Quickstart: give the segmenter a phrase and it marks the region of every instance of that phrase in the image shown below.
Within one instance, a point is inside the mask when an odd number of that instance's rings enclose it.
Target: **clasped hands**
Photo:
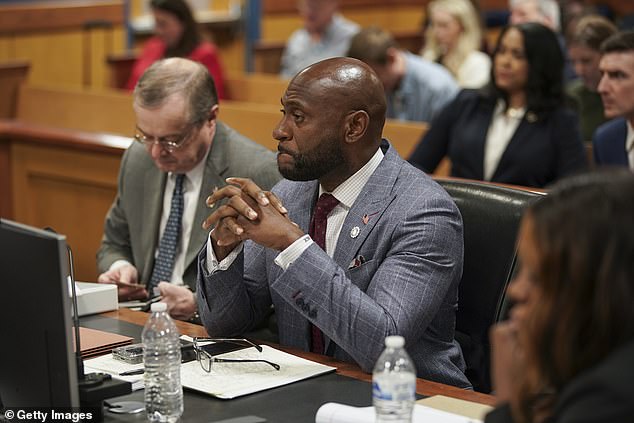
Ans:
[[[223,259],[243,240],[250,239],[263,246],[281,251],[304,235],[303,231],[289,219],[287,211],[275,194],[269,191],[264,191],[249,179],[239,178],[227,178],[228,185],[214,191],[207,199],[208,208],[214,207],[219,201],[226,199],[225,203],[214,210],[203,223],[203,228],[207,230],[213,226],[210,235],[215,254],[218,261]]]

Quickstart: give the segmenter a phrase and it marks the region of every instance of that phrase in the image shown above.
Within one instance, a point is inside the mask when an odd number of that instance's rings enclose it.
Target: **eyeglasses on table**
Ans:
[[[193,340],[193,346],[196,353],[196,359],[199,363],[204,371],[210,373],[214,362],[215,363],[264,363],[272,367],[277,370],[280,370],[280,366],[277,364],[267,360],[261,359],[240,359],[220,358],[213,356],[203,349],[203,343],[225,342],[254,348],[261,352],[263,351],[262,347],[245,338],[217,338],[195,337]]]

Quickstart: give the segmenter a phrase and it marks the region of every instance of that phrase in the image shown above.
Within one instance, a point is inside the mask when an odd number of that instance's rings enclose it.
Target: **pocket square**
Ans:
[[[360,266],[364,263],[366,262],[366,260],[363,255],[359,255],[359,256],[352,260],[348,268],[349,269],[353,269]]]

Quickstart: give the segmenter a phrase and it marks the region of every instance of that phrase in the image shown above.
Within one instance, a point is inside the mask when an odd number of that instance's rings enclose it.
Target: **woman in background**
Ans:
[[[431,61],[439,63],[448,69],[462,88],[479,88],[486,84],[489,79],[491,64],[489,56],[479,50],[482,40],[480,21],[477,13],[470,0],[435,0],[429,3],[428,9],[430,17],[430,22],[425,35],[426,43],[421,56]]]
[[[579,79],[570,82],[566,88],[567,92],[576,104],[580,119],[582,139],[590,142],[595,129],[606,121],[602,100],[597,91],[601,75],[599,68],[599,64],[601,57],[600,47],[603,41],[618,31],[616,26],[604,17],[597,15],[589,15],[580,19],[573,29],[568,40],[569,55]]]
[[[626,171],[588,174],[562,181],[544,198],[528,209],[521,226],[519,248],[520,272],[509,287],[508,294],[514,303],[509,320],[497,325],[491,330],[493,379],[494,389],[499,406],[486,417],[485,423],[582,422],[586,423],[631,422],[634,418],[634,275],[634,175]]]
[[[555,34],[545,26],[534,22],[508,26],[502,31],[494,52],[490,83],[482,90],[464,90],[439,113],[409,159],[411,163],[429,173],[433,172],[441,160],[448,154],[451,161],[451,176],[534,187],[543,187],[564,176],[586,168],[586,155],[580,136],[577,115],[565,107],[562,76],[563,56]]]
[[[210,42],[203,40],[190,8],[185,0],[151,0],[150,4],[155,22],[155,35],[144,44],[142,52],[135,63],[130,77],[126,85],[127,89],[132,90],[145,70],[157,60],[170,57],[184,57],[201,63],[206,66],[214,81],[219,99],[225,99],[224,82],[222,68],[215,45]]]

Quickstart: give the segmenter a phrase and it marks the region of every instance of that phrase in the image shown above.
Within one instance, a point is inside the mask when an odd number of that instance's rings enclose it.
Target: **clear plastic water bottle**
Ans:
[[[167,307],[165,303],[158,302],[152,304],[151,309],[152,313],[145,326],[142,333],[142,340],[144,348],[144,366],[145,406],[148,420],[152,422],[171,423],[178,421],[183,412],[183,394],[180,376],[181,356],[179,333],[174,323],[167,312]]]
[[[376,423],[389,422],[409,423],[412,419],[412,413],[415,401],[416,379],[416,371],[411,359],[404,348],[405,342],[403,336],[388,336],[385,340],[385,349],[378,359],[373,372],[373,403],[376,414]]]

